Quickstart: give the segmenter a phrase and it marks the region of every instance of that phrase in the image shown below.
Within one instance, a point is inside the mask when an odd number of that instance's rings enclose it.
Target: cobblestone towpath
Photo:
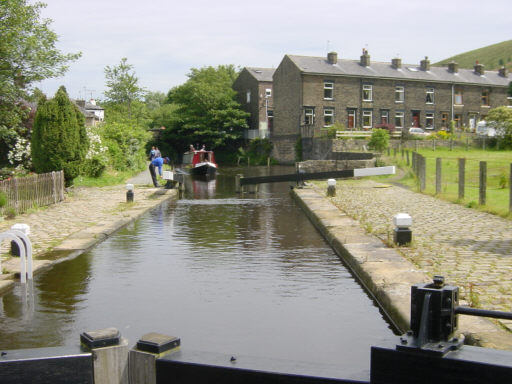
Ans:
[[[411,246],[398,248],[399,252],[419,269],[430,276],[443,275],[448,284],[459,286],[463,304],[491,310],[512,311],[512,221],[415,192],[396,186],[379,183],[371,180],[338,181],[336,195],[330,200],[349,216],[357,220],[366,231],[378,237],[387,244],[393,244],[393,216],[398,213],[407,213],[412,217],[413,242]],[[512,331],[512,321],[500,320],[501,325]],[[325,196],[325,190],[317,183],[314,187]]]
[[[19,215],[13,220],[5,220],[0,222],[0,232],[6,231],[13,225],[17,223],[29,224],[30,228],[30,239],[33,247],[34,267],[34,274],[52,264],[56,260],[46,260],[51,251],[57,251],[63,256],[76,255],[85,251],[104,239],[117,230],[159,204],[164,200],[175,196],[176,190],[167,190],[160,188],[153,188],[147,171],[126,182],[135,184],[134,203],[126,203],[126,184],[107,187],[89,188],[84,187],[72,188],[63,202],[48,206],[31,213]],[[20,262],[19,257],[10,257],[8,253],[10,246],[9,241],[3,241],[1,251],[0,293],[11,287],[16,274],[20,269]],[[50,259],[55,259],[55,252]]]

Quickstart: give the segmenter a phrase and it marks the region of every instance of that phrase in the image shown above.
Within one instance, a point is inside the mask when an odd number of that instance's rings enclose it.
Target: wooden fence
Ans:
[[[370,138],[372,135],[372,130],[365,130],[339,131],[340,130],[336,131],[336,139],[347,138],[362,137],[366,138]],[[403,135],[400,131],[397,131],[390,134],[391,139],[392,138],[399,138]]]
[[[64,200],[64,175],[63,171],[59,171],[43,174],[38,174],[25,177],[8,179],[0,182],[0,190],[6,194],[7,198],[7,204],[0,209],[0,213],[3,214],[8,210],[13,210],[18,214],[25,212],[29,209],[34,207],[45,206],[59,202]]]
[[[458,200],[471,199],[478,200],[478,204],[485,207],[489,201],[489,193],[491,200],[499,200],[498,191],[505,192],[508,188],[508,212],[512,214],[512,162],[509,166],[508,175],[502,170],[497,171],[494,167],[491,189],[489,188],[488,167],[488,162],[484,161],[478,161],[478,166],[472,165],[479,171],[468,173],[466,158],[452,159],[446,159],[436,158],[434,172],[428,172],[426,158],[416,152],[411,152],[411,164],[413,172],[418,178],[420,191],[424,192],[427,188],[429,184],[435,187],[434,195],[438,195],[442,193],[449,194],[447,191],[449,184],[456,184],[456,196]],[[457,177],[450,180],[443,179],[443,166],[457,171]],[[407,162],[409,166],[409,151],[405,151]],[[468,190],[473,193],[468,198]],[[404,157],[404,151],[401,156]],[[396,157],[396,149],[394,154]]]

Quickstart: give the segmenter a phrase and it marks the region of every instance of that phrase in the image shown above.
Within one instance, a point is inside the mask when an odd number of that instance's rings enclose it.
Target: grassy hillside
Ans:
[[[465,68],[472,69],[477,61],[485,66],[485,70],[496,70],[504,65],[510,70],[512,70],[512,40],[506,41],[478,49],[463,53],[457,55],[443,60],[435,64],[437,66],[449,63],[449,62],[454,61],[458,63],[460,68]]]

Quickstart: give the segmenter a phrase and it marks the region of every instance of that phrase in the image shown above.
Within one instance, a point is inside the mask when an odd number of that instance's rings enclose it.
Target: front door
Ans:
[[[355,117],[356,111],[354,110],[348,110],[348,115],[347,128],[350,129],[354,129],[355,127]]]
[[[413,127],[420,127],[420,112],[416,111],[413,111],[412,114],[412,123]]]

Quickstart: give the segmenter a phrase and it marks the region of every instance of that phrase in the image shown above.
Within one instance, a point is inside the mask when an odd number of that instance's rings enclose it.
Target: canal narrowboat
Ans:
[[[203,149],[199,150],[191,150],[185,153],[183,157],[183,163],[184,167],[188,170],[191,176],[201,176],[214,177],[216,173],[218,166],[215,162],[214,153],[213,151],[207,151]]]

